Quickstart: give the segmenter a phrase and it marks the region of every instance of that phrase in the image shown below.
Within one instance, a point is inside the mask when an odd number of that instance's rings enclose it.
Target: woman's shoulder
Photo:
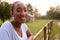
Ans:
[[[24,22],[21,26],[25,28],[27,28],[27,26]]]
[[[5,26],[9,24],[9,21],[7,21],[5,22],[0,26]]]
[[[4,22],[1,26],[1,28],[5,28],[9,26],[11,24],[9,23],[11,22],[8,21]]]
[[[24,22],[21,27],[26,31],[28,30],[28,27]]]
[[[9,21],[7,21],[5,22],[1,25],[0,31],[1,30],[11,31],[11,23]]]

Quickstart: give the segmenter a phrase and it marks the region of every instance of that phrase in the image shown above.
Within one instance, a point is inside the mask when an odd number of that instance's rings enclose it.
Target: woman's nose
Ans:
[[[22,13],[20,15],[24,16],[26,14],[23,10]]]
[[[22,13],[24,16],[26,14],[23,10]]]

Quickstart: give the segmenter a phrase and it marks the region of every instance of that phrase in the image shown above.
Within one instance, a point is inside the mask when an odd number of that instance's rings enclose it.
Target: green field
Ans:
[[[34,36],[45,24],[46,24],[51,20],[36,20],[33,22],[28,22],[26,23],[29,28]],[[60,26],[58,26],[58,22],[60,22],[60,20],[53,20],[53,25],[52,30],[50,36],[50,40],[54,40],[54,36],[57,34],[60,34]],[[40,36],[44,34],[41,33],[37,38],[37,40],[40,40]],[[0,20],[0,25],[2,23]]]
[[[50,21],[51,20],[36,20],[33,22],[27,23],[27,24],[31,31],[34,36],[44,25]],[[53,25],[52,30],[50,36],[50,40],[54,40],[55,38],[53,37],[57,34],[60,34],[60,26],[58,26],[58,22],[60,22],[60,20],[53,20]],[[37,38],[37,40],[40,40],[40,36],[44,34],[41,33]]]
[[[51,38],[49,39],[54,40],[55,39],[55,35],[58,34],[60,34],[60,26],[58,26],[58,22],[60,22],[60,20],[54,20],[54,21],[51,33]],[[59,38],[59,40],[60,40],[60,39]]]
[[[34,20],[36,21],[27,23],[27,25],[30,29],[33,35],[35,35],[44,25],[50,21],[51,20]]]

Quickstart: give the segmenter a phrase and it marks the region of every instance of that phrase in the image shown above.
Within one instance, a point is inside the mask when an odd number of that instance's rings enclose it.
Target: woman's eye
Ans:
[[[20,10],[15,10],[18,12],[20,12]]]
[[[23,11],[19,8],[15,10],[18,12],[20,12]]]
[[[26,12],[27,12],[27,10],[23,10]]]

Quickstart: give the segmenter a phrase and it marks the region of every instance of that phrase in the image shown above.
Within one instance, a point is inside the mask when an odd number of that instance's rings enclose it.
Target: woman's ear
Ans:
[[[10,15],[13,16],[13,12],[11,7],[10,11]]]
[[[11,10],[11,15],[13,18],[13,12]]]
[[[13,13],[11,11],[11,16],[13,16]]]

